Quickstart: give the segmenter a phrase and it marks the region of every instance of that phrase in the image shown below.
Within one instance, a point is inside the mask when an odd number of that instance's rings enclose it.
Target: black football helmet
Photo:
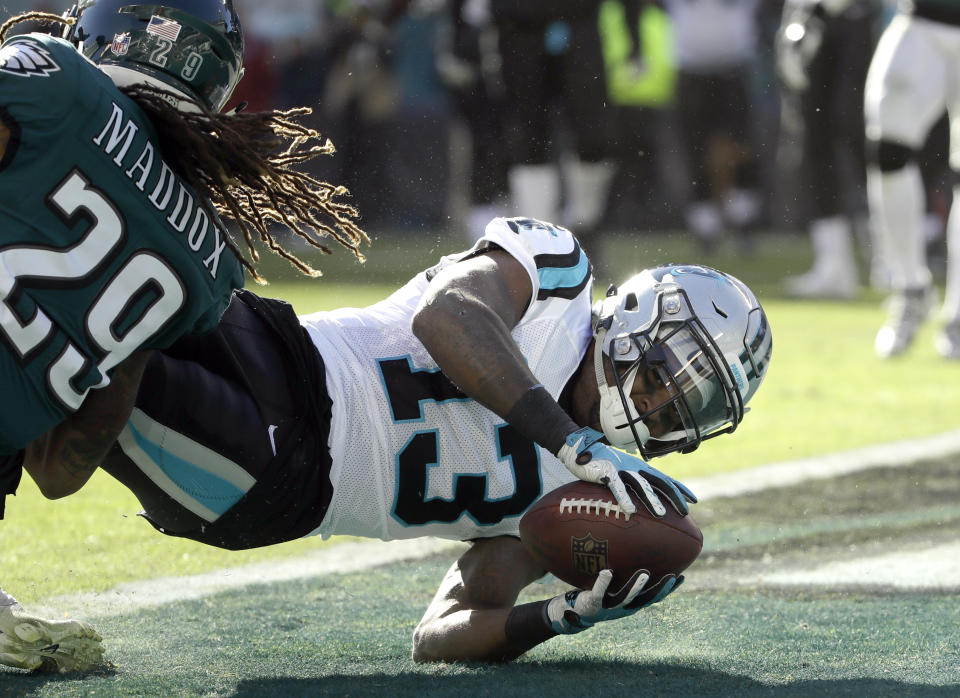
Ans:
[[[147,83],[187,96],[214,111],[222,110],[242,76],[244,42],[242,29],[231,0],[168,0],[160,4],[137,4],[128,0],[80,0],[67,14],[78,18],[76,24],[67,27],[63,36],[113,79],[118,86]]]

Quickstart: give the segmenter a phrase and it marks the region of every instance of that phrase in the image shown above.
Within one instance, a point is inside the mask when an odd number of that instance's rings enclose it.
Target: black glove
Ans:
[[[21,478],[24,455],[24,451],[21,450],[16,453],[4,456],[0,454],[0,519],[3,519],[4,511],[5,496],[15,494]]]

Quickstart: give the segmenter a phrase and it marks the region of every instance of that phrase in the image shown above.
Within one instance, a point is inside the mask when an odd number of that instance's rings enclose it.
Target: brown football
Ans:
[[[583,589],[591,589],[599,571],[608,567],[614,574],[609,589],[618,590],[638,568],[649,570],[653,582],[668,574],[679,574],[694,561],[702,549],[703,539],[701,531],[691,516],[681,517],[663,497],[667,513],[661,518],[654,517],[634,492],[629,491],[638,512],[628,516],[622,513],[608,487],[582,481],[574,481],[547,493],[524,514],[519,525],[520,537],[525,548],[539,564],[564,582]]]

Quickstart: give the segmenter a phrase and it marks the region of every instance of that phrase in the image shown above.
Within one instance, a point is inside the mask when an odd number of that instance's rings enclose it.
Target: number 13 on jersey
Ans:
[[[451,406],[456,403],[475,403],[458,389],[438,370],[414,369],[408,357],[378,360],[381,376],[394,419],[396,423],[423,422],[424,428],[416,431],[397,455],[397,488],[393,511],[393,516],[407,526],[455,522],[465,514],[481,525],[494,525],[509,516],[519,516],[539,497],[541,490],[539,451],[534,443],[524,438],[509,424],[492,425],[489,437],[496,445],[494,451],[489,440],[467,444],[466,448],[478,449],[499,461],[507,461],[512,469],[515,490],[508,496],[493,499],[489,495],[489,475],[484,473],[457,473],[457,463],[438,463],[441,439],[453,437],[425,423],[424,405],[429,402]],[[452,472],[453,487],[449,497],[427,497],[430,469],[438,466]]]

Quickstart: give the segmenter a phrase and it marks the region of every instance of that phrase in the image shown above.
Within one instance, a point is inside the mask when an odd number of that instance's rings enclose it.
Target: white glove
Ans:
[[[547,607],[547,615],[554,631],[560,634],[574,634],[591,627],[596,623],[622,618],[634,614],[640,609],[659,602],[683,582],[683,576],[667,575],[658,582],[645,589],[650,576],[646,570],[638,570],[617,592],[606,592],[612,578],[612,570],[601,570],[592,590],[572,590],[549,601]]]
[[[25,611],[17,602],[11,605],[0,606],[0,664],[22,669],[64,673],[74,671],[88,671],[103,663],[104,650],[100,635],[88,624],[75,620],[52,620],[40,618]]]
[[[637,510],[628,494],[624,481],[636,492],[652,514],[657,517],[665,516],[666,510],[657,492],[667,497],[679,514],[683,517],[690,512],[686,502],[697,502],[695,495],[681,483],[650,466],[637,456],[615,449],[602,442],[604,434],[588,427],[584,427],[568,435],[557,456],[573,475],[582,480],[606,485],[611,491],[622,511],[631,515]]]

